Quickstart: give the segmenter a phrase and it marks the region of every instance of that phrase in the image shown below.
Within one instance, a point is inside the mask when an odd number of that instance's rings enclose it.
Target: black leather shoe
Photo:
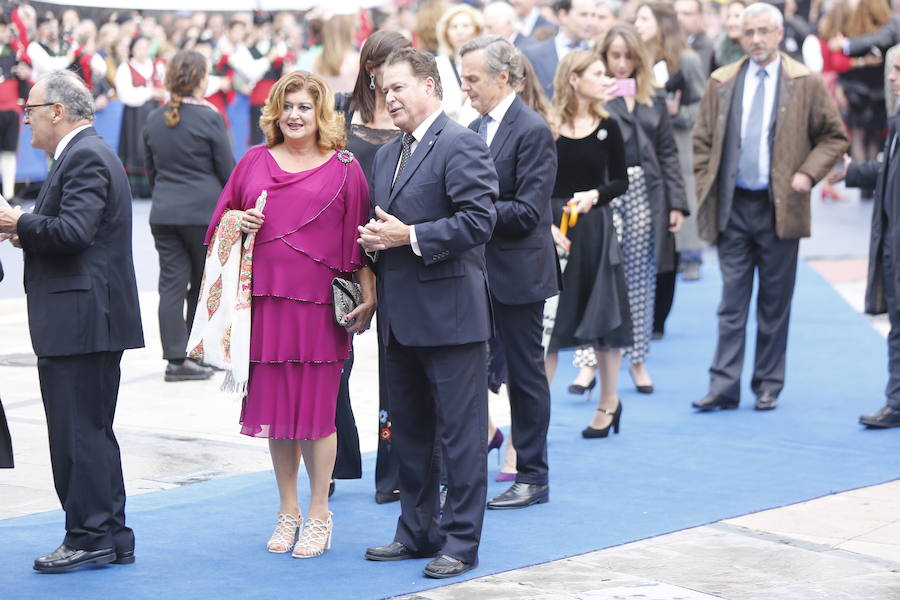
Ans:
[[[545,503],[549,501],[549,485],[543,484],[544,485],[515,482],[510,488],[487,503],[487,508],[496,510],[525,508],[532,505]]]
[[[365,556],[367,560],[384,562],[420,558],[430,558],[434,556],[434,553],[418,553],[413,551],[400,542],[395,541],[390,544],[385,546],[371,547],[366,549]]]
[[[777,395],[771,392],[763,392],[757,395],[754,408],[758,411],[774,410],[777,406]]]
[[[471,570],[477,566],[477,563],[472,564],[468,564],[447,555],[441,555],[428,563],[422,573],[431,578],[441,579],[455,577],[463,574]]]
[[[116,558],[111,564],[123,565],[128,564],[133,564],[135,560],[134,550],[130,550],[126,551],[116,551]]]
[[[335,481],[333,478],[330,482],[329,487],[329,491],[328,496],[330,499],[333,495],[335,491]]]
[[[692,407],[696,408],[701,412],[706,412],[714,410],[718,408],[725,410],[738,408],[738,401],[722,396],[711,393],[700,400],[692,403]]]
[[[900,427],[900,410],[885,405],[875,413],[870,415],[864,415],[859,418],[859,423],[868,427],[868,428],[881,429],[887,428]]]
[[[193,360],[188,358],[179,364],[175,362],[170,362],[166,368],[164,378],[166,382],[173,382],[193,380],[203,380],[208,379],[213,376],[214,372],[212,368],[202,366]]]
[[[38,571],[46,573],[59,573],[68,571],[87,564],[106,564],[116,560],[116,552],[112,547],[98,550],[81,550],[72,548],[62,544],[50,554],[35,559],[33,568]]]
[[[375,496],[375,502],[378,504],[383,504],[388,503],[395,502],[400,500],[400,494],[399,490],[394,490],[388,493],[376,491]]]

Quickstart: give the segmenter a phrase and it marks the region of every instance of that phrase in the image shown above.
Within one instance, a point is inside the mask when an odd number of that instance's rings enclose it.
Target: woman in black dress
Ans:
[[[352,94],[337,94],[337,109],[344,113],[348,136],[347,149],[352,152],[364,172],[370,190],[372,189],[373,163],[376,152],[381,146],[400,134],[389,115],[381,85],[384,61],[393,50],[410,46],[409,39],[394,31],[377,31],[367,39],[360,52],[359,70]],[[345,363],[337,402],[336,423],[338,434],[338,449],[333,479],[361,478],[361,463],[358,435],[349,397],[349,379],[353,363],[352,349],[350,357]],[[381,503],[399,500],[398,483],[398,462],[391,452],[391,430],[390,407],[382,368],[384,351],[379,338],[379,437],[375,479],[376,486],[375,501]]]
[[[609,203],[627,190],[628,182],[624,159],[624,145],[618,125],[604,109],[603,102],[608,98],[611,82],[601,56],[593,51],[570,51],[560,63],[555,76],[553,106],[557,132],[558,170],[553,196],[554,222],[559,224],[564,212],[577,212],[580,216],[565,238],[554,224],[554,236],[562,250],[569,253],[546,361],[548,378],[553,378],[560,349],[590,346],[595,349],[601,381],[601,391],[597,410],[590,424],[582,433],[584,437],[606,437],[611,427],[618,432],[622,408],[616,390],[622,348],[632,344],[632,330],[624,271]]]

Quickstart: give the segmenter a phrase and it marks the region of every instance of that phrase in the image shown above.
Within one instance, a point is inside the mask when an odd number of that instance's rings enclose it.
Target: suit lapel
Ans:
[[[55,163],[55,167],[45,180],[40,189],[33,212],[40,215],[40,210],[52,183],[56,181],[60,176],[64,162],[71,150],[81,139],[90,135],[97,135],[93,127],[89,127],[76,134],[68,143]]]
[[[392,203],[397,194],[410,179],[429,152],[448,119],[447,115],[442,112],[432,124],[426,132],[421,141],[419,141],[407,164],[402,173],[399,174],[391,192],[388,202],[388,207]]]
[[[513,130],[515,121],[521,110],[521,101],[517,96],[504,115],[492,140],[491,139],[490,151],[492,159],[496,160]]]

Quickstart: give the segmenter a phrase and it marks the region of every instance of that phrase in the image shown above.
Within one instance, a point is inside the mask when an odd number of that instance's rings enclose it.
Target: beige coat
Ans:
[[[848,148],[848,141],[843,124],[822,80],[803,65],[782,52],[781,57],[782,72],[777,97],[774,140],[771,150],[770,190],[775,209],[775,233],[781,239],[795,239],[810,236],[810,195],[792,190],[792,176],[798,172],[806,173],[815,184],[824,177]],[[698,204],[698,226],[700,237],[713,243],[718,235],[717,222],[720,164],[736,79],[746,60],[746,58],[716,70],[708,81],[693,132],[694,166]]]

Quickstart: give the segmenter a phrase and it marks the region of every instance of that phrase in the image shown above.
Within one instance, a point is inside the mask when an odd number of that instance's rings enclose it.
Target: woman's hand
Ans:
[[[344,326],[348,334],[362,333],[369,329],[371,321],[376,309],[376,302],[373,300],[368,302],[364,302],[346,316],[346,321],[347,325]]]
[[[599,192],[595,189],[575,193],[572,199],[568,202],[568,206],[577,213],[584,214],[588,213],[596,204],[599,198]]]
[[[668,231],[674,233],[679,231],[683,225],[684,221],[684,213],[680,210],[671,210],[669,214],[669,224]]]
[[[551,231],[554,243],[558,247],[564,252],[568,253],[571,248],[571,241],[564,235],[562,233],[556,225],[551,225]]]
[[[264,221],[265,217],[263,213],[256,208],[245,210],[242,216],[240,228],[242,233],[249,234],[258,232]]]
[[[681,90],[676,90],[671,96],[667,95],[665,100],[669,116],[673,117],[677,116],[681,106],[681,102],[682,94]]]

